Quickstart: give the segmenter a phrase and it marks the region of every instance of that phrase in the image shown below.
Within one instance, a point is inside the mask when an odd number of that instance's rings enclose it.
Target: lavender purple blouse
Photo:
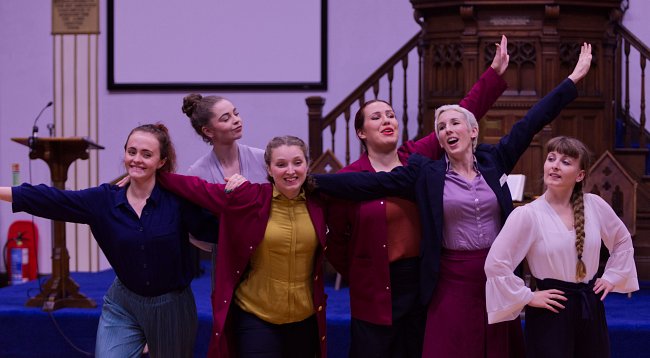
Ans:
[[[496,196],[475,165],[476,176],[473,180],[469,181],[452,170],[448,160],[443,195],[444,211],[443,209],[444,225],[442,233],[443,239],[443,247],[455,250],[476,250],[489,248],[499,233],[501,220],[501,212]]]

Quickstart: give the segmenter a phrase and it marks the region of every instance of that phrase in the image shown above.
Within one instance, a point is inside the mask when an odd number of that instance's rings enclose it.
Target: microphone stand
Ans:
[[[33,124],[31,136],[29,137],[28,138],[28,147],[30,148],[30,152],[33,151],[35,146],[37,137],[36,134],[38,133],[39,129],[37,125],[36,125],[38,120],[44,111],[48,108],[53,105],[53,101],[50,101],[42,108],[36,117]]]

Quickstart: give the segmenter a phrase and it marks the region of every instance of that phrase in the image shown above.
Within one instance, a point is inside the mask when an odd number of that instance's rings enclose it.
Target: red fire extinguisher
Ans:
[[[3,251],[7,272],[9,279],[9,283],[15,284],[32,280],[37,278],[38,270],[37,260],[38,232],[36,226],[30,221],[20,220],[12,223],[9,229],[8,238]]]

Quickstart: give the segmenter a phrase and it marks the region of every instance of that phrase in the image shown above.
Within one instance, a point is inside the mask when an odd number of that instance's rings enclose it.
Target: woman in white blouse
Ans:
[[[583,184],[589,165],[589,152],[585,145],[577,139],[566,137],[555,137],[547,143],[547,156],[544,166],[544,180],[547,190],[540,198],[513,211],[491,247],[485,265],[486,281],[486,302],[489,324],[515,319],[526,306],[525,329],[527,357],[610,357],[609,339],[603,301],[610,291],[625,293],[639,289],[631,236],[624,224],[607,203],[597,195],[582,193]],[[520,278],[513,274],[515,267],[526,258],[537,287],[537,291],[531,291]],[[603,275],[597,279],[601,238],[610,253]]]

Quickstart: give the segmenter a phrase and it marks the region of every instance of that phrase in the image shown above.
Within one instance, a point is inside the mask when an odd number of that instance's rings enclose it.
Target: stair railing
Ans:
[[[385,62],[327,114],[323,116],[324,97],[318,96],[312,96],[305,99],[308,107],[310,157],[316,161],[323,153],[323,139],[328,129],[331,142],[330,147],[334,153],[336,146],[336,134],[337,120],[343,115],[345,123],[345,165],[350,164],[350,151],[351,131],[356,139],[354,128],[350,129],[350,120],[353,107],[361,106],[366,100],[366,92],[371,90],[376,100],[380,93],[380,83],[388,81],[388,102],[391,103],[396,112],[403,110],[401,121],[402,141],[409,140],[408,123],[409,119],[408,114],[409,103],[414,104],[408,93],[409,56],[416,50],[418,59],[417,78],[418,83],[417,104],[417,130],[419,135],[422,130],[422,120],[423,106],[421,93],[422,89],[422,55],[419,43],[420,33],[417,33],[403,46]],[[396,67],[401,67],[403,73],[402,82],[402,99],[401,108],[397,107],[393,100],[393,89]]]

